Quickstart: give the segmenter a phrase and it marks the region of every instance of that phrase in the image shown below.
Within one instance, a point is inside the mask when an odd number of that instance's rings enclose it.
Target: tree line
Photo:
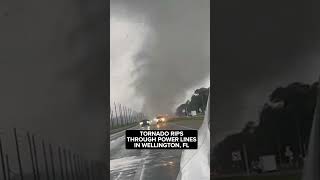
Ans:
[[[179,116],[183,116],[190,115],[192,111],[196,111],[197,114],[205,112],[208,98],[209,94],[209,88],[205,88],[201,87],[203,88],[196,89],[190,99],[191,100],[188,100],[184,103],[180,105],[176,108],[176,115]]]
[[[238,164],[232,160],[232,152],[237,151],[241,151],[243,158],[244,152],[242,147],[245,145],[246,149],[247,158],[249,162],[256,160],[263,155],[276,155],[277,164],[289,163],[289,160],[285,153],[288,146],[293,153],[294,162],[302,166],[303,158],[306,154],[307,150],[309,137],[311,129],[316,103],[318,87],[318,82],[310,84],[298,83],[292,83],[285,87],[277,87],[270,95],[267,102],[265,102],[259,114],[259,120],[256,122],[251,121],[246,123],[241,132],[235,133],[228,136],[223,140],[214,146],[211,162],[213,167],[223,173],[233,172],[243,170],[245,165],[242,160]]]

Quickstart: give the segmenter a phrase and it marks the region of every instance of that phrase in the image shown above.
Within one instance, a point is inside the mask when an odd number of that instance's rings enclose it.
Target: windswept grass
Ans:
[[[194,120],[198,120],[202,121],[204,119],[204,115],[202,115],[200,116],[186,117],[176,117],[169,120],[172,121],[179,121]]]
[[[134,124],[126,125],[122,126],[111,129],[110,130],[110,134],[111,134],[122,131],[135,126],[139,124],[137,123],[132,123]]]
[[[173,124],[187,127],[197,129],[199,129],[204,119],[204,116],[196,116],[192,117],[181,117],[170,119],[168,122]]]

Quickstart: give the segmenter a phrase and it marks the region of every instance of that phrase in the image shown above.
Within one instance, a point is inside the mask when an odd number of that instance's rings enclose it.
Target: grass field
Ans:
[[[202,121],[204,118],[203,114],[202,116],[187,117],[178,117],[170,119],[170,121],[174,122],[179,121],[194,120],[198,120]]]
[[[191,128],[195,129],[199,129],[203,121],[204,117],[205,116],[196,116],[194,117],[180,117],[172,119],[171,118],[168,122],[173,124],[182,126]]]
[[[135,126],[139,124],[137,123],[133,123],[133,124],[121,126],[122,127],[117,127],[113,129],[110,130],[110,134],[116,133],[127,129]]]

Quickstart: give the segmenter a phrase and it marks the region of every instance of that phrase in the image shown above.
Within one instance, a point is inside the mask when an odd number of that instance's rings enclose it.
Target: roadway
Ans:
[[[179,167],[182,150],[159,150],[155,149],[137,150],[133,150],[125,149],[125,140],[124,142],[125,131],[124,131],[110,135],[110,180],[115,180],[175,180],[179,172]],[[201,123],[187,124],[187,126],[169,122],[171,123],[164,123],[160,125],[152,124],[149,129],[152,130],[177,130],[198,129]],[[137,126],[130,129],[141,129]]]

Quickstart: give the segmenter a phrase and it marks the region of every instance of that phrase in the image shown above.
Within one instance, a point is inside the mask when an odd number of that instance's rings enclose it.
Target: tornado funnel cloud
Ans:
[[[210,64],[210,0],[204,0],[197,1],[189,0],[164,1],[152,0],[137,0],[133,1],[125,0],[112,2],[114,7],[123,5],[128,8],[133,15],[140,16],[144,24],[150,28],[150,32],[147,36],[142,46],[135,55],[134,60],[135,69],[133,86],[138,96],[144,100],[143,105],[143,111],[149,115],[153,115],[159,113],[170,113],[176,104],[180,102],[185,96],[186,91],[209,78]]]

